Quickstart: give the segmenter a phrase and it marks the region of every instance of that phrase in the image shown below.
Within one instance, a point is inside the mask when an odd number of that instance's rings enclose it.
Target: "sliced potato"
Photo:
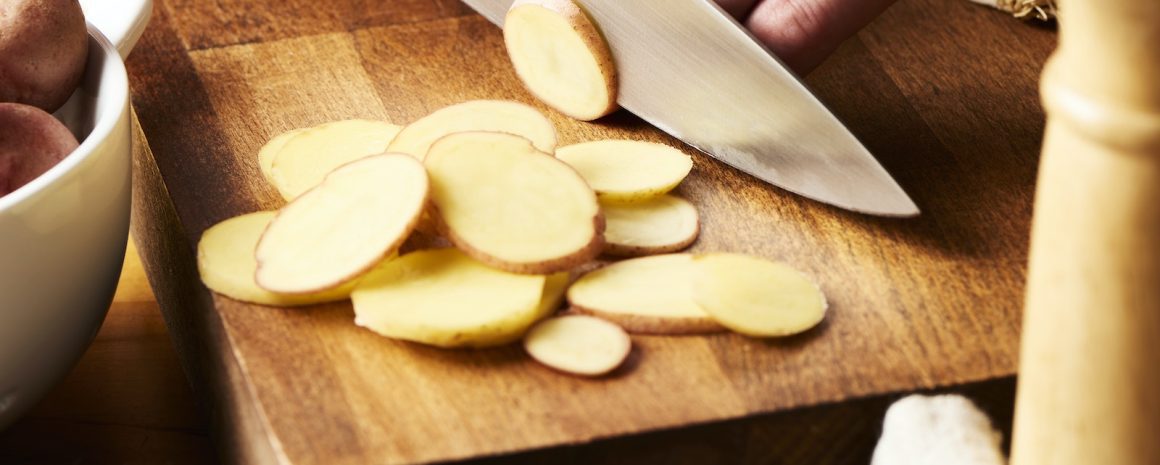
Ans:
[[[573,118],[586,121],[601,117],[617,109],[617,73],[611,52],[601,33],[587,15],[572,0],[516,0],[507,13],[503,30],[506,49],[516,72],[529,91],[545,104]]]
[[[486,131],[501,132],[520,136],[530,141],[537,150],[551,154],[555,150],[557,143],[555,128],[547,118],[534,108],[518,102],[495,100],[473,100],[442,108],[404,127],[390,144],[388,148],[389,152],[407,153],[423,161],[430,147],[436,140],[453,133],[471,131]]]
[[[688,175],[693,165],[691,157],[677,149],[663,144],[629,140],[600,140],[561,147],[556,151],[556,156],[577,170],[597,193],[602,200],[624,202],[638,201],[665,193],[673,189]]]
[[[545,277],[544,287],[542,293],[539,309],[539,313],[541,317],[550,315],[554,313],[560,308],[570,281],[570,272],[558,272]]]
[[[694,257],[693,299],[706,312],[721,324],[738,333],[758,337],[788,336],[808,330],[822,321],[826,313],[827,303],[819,287],[805,275],[786,264],[740,254],[717,253],[701,255]]]
[[[270,180],[284,198],[290,200],[317,185],[335,168],[367,156],[383,153],[391,141],[400,130],[398,126],[381,121],[353,119],[333,122],[305,129],[289,138],[273,156],[270,168]]]
[[[693,267],[692,256],[687,254],[668,254],[631,259],[609,265],[584,275],[569,288],[566,297],[574,310],[607,319],[620,325],[630,332],[658,334],[689,334],[719,332],[725,330],[693,301],[691,288]]]
[[[264,179],[273,186],[274,184],[272,169],[273,161],[278,152],[282,149],[291,138],[305,131],[310,128],[299,128],[280,133],[271,139],[258,150],[258,160],[260,171]]]
[[[551,368],[568,373],[586,376],[598,376],[610,372],[622,364],[631,351],[631,340],[622,328],[612,323],[598,318],[581,315],[567,315],[542,321],[530,330],[524,340],[525,351],[535,360]]]
[[[331,172],[320,185],[297,198],[281,210],[262,235],[255,252],[258,263],[256,278],[258,285],[267,290],[284,293],[308,293],[330,289],[363,273],[398,248],[412,231],[427,202],[428,180],[423,166],[412,158],[401,154],[370,156],[343,166]]]
[[[639,256],[675,252],[687,247],[695,241],[699,232],[699,217],[696,209],[689,201],[667,194],[633,203],[600,203],[606,220],[605,243],[604,253],[619,256]]]
[[[598,255],[601,249],[604,225],[596,197],[576,172],[560,161],[534,148],[528,140],[511,134],[491,132],[463,132],[446,136],[432,145],[425,162],[432,182],[432,203],[438,227],[454,245],[480,261],[510,272],[540,274],[566,270]]]
[[[258,286],[254,279],[257,266],[254,251],[261,235],[277,212],[273,211],[262,211],[231,218],[212,226],[203,233],[198,244],[198,266],[201,279],[210,290],[234,299],[263,305],[278,306],[297,306],[347,299],[356,281],[350,281],[328,291],[306,294],[283,294],[271,292]]]
[[[388,263],[366,276],[354,290],[351,296],[356,317],[355,323],[385,336],[442,347],[485,347],[505,344],[519,339],[527,329],[552,309],[541,301],[545,288],[545,277],[540,275],[520,275],[497,270],[472,259],[456,249],[414,251]]]

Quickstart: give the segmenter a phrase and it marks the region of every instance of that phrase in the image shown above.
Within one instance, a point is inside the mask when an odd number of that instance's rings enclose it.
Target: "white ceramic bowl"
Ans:
[[[151,9],[150,0],[131,0],[132,6],[126,10],[123,0],[86,0],[85,10],[116,11],[116,22],[94,15],[105,22],[104,26],[90,14],[88,63],[80,88],[56,114],[82,142],[74,152],[36,179],[0,199],[0,430],[7,426],[36,402],[67,373],[91,341],[106,314],[118,280],[127,241],[131,198],[131,142],[128,81],[120,51],[127,54],[147,22]],[[105,38],[98,27],[113,37],[117,45]]]

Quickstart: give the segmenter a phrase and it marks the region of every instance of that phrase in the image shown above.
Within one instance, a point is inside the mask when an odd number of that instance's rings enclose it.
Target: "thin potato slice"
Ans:
[[[601,200],[623,202],[638,201],[666,193],[674,188],[688,175],[693,165],[692,158],[677,149],[663,144],[628,140],[600,140],[561,147],[556,151],[556,156],[577,170],[597,193]]]
[[[664,194],[644,201],[632,203],[601,203],[606,222],[604,253],[617,256],[637,256],[676,252],[687,247],[695,241],[699,232],[699,218],[696,208],[688,201],[668,194]]]
[[[513,3],[506,16],[503,30],[506,48],[516,73],[531,93],[542,102],[566,115],[579,120],[593,120],[617,110],[617,73],[610,49],[599,31],[587,15],[572,0],[518,0]]]
[[[519,275],[494,269],[472,259],[456,249],[414,251],[388,263],[366,276],[351,294],[356,317],[355,323],[387,337],[412,341],[440,347],[487,347],[505,344],[520,339],[527,329],[553,308],[543,303],[546,277],[539,275]]]
[[[557,143],[555,128],[547,118],[534,108],[518,102],[497,100],[473,100],[442,108],[404,127],[390,144],[387,151],[409,154],[423,161],[432,144],[444,136],[458,132],[479,131],[501,132],[520,136],[530,141],[537,150],[551,154],[555,150]]]
[[[289,138],[273,156],[270,168],[270,181],[286,200],[291,200],[317,185],[335,168],[364,157],[382,153],[400,130],[398,126],[381,121],[353,119],[333,122],[305,129]]]
[[[198,244],[198,266],[201,279],[208,288],[215,292],[237,300],[271,306],[298,306],[348,299],[355,282],[351,281],[331,290],[308,294],[281,294],[268,291],[258,286],[254,279],[257,266],[254,251],[261,235],[277,212],[273,211],[262,211],[231,218],[212,226],[203,233]]]
[[[539,309],[539,313],[541,317],[553,314],[560,308],[570,281],[570,272],[558,272],[545,277],[544,287],[542,293]]]
[[[622,364],[631,351],[631,340],[626,332],[617,325],[598,318],[581,315],[567,315],[542,321],[530,330],[524,340],[525,351],[535,360],[551,368],[568,373],[585,376],[599,376],[612,371]]]
[[[286,293],[308,293],[329,289],[366,271],[398,248],[411,232],[427,202],[428,180],[423,166],[409,156],[399,154],[370,156],[348,164],[330,173],[320,185],[300,196],[282,209],[263,234],[256,248],[255,254],[258,264],[256,279],[259,286],[270,291]]]
[[[258,160],[260,171],[266,181],[272,185],[274,185],[272,170],[274,158],[290,139],[310,128],[299,128],[280,133],[271,139],[258,150]]]
[[[584,275],[568,289],[567,298],[574,310],[607,319],[620,325],[630,332],[657,334],[692,334],[717,332],[725,330],[693,301],[691,288],[693,267],[692,256],[687,254],[669,254],[631,259],[615,263]]]
[[[704,310],[721,324],[738,333],[756,337],[788,336],[808,330],[822,321],[826,313],[827,303],[819,287],[805,275],[786,264],[740,254],[717,253],[697,256],[693,259],[694,267],[693,298]]]
[[[518,273],[543,274],[566,270],[599,255],[604,224],[596,197],[576,172],[560,161],[534,148],[528,140],[509,134],[490,132],[463,132],[447,136],[432,145],[425,162],[432,182],[432,200],[439,228],[454,245],[478,260],[501,269]]]

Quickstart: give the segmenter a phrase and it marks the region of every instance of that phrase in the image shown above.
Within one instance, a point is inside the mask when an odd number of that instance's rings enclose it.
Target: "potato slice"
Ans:
[[[566,270],[598,255],[602,245],[603,220],[596,197],[576,172],[560,161],[534,148],[528,140],[511,134],[491,132],[463,132],[447,136],[432,145],[425,162],[432,182],[432,202],[439,228],[453,244],[478,260],[504,270],[519,273],[543,274]]]
[[[721,324],[738,333],[756,337],[788,336],[810,329],[823,320],[828,305],[819,287],[805,275],[786,264],[740,254],[717,253],[701,255],[694,257],[693,299],[706,312]]]
[[[600,140],[561,147],[556,151],[556,156],[577,170],[597,193],[601,200],[623,202],[638,201],[665,193],[673,189],[688,175],[693,165],[691,157],[679,150],[663,144],[628,140]]]
[[[584,275],[569,288],[566,297],[574,310],[607,319],[620,325],[630,332],[658,334],[692,334],[717,332],[725,330],[693,301],[691,288],[693,267],[692,256],[687,254],[667,254],[631,259],[612,264]]]
[[[283,148],[290,139],[310,128],[300,128],[287,131],[279,134],[271,139],[258,150],[258,161],[261,174],[266,181],[272,185],[274,185],[272,170],[273,161],[278,152]]]
[[[695,241],[699,232],[699,217],[696,209],[689,201],[667,194],[633,203],[611,203],[601,202],[601,207],[606,219],[605,242],[604,253],[617,256],[637,256],[676,252],[687,247]]]
[[[284,293],[310,293],[332,288],[363,273],[399,247],[411,232],[426,204],[428,193],[428,180],[423,166],[412,158],[401,154],[370,156],[343,166],[330,173],[320,185],[300,196],[281,210],[261,237],[255,252],[258,263],[256,278],[258,285],[267,290]]]
[[[622,364],[631,351],[631,340],[626,332],[617,325],[598,318],[581,315],[569,315],[549,319],[539,323],[530,330],[524,340],[525,351],[535,360],[551,368],[568,373],[585,376],[599,376],[612,371]]]
[[[399,126],[380,121],[355,119],[333,122],[306,129],[289,138],[273,156],[270,168],[270,181],[286,200],[292,200],[321,182],[326,175],[338,167],[367,156],[383,153],[390,142],[400,130]]]
[[[527,329],[553,308],[542,303],[546,278],[540,275],[520,275],[497,270],[472,259],[456,248],[414,251],[388,263],[366,276],[354,290],[351,296],[356,317],[355,323],[385,336],[442,347],[487,347],[505,344],[520,339]]]
[[[598,29],[586,14],[572,0],[516,0],[506,15],[503,30],[506,49],[516,72],[529,91],[545,104],[575,119],[589,121],[617,110],[617,73],[610,49]]]
[[[570,272],[559,272],[545,276],[545,281],[540,303],[539,312],[541,317],[550,315],[556,312],[560,307],[564,300],[564,296],[570,282]]]
[[[390,152],[407,153],[423,161],[430,147],[436,140],[453,133],[471,131],[486,131],[501,132],[520,136],[530,141],[537,150],[551,154],[555,150],[557,143],[555,128],[547,118],[534,108],[519,102],[495,100],[473,100],[442,108],[404,127],[390,144],[388,148]]]
[[[258,264],[253,254],[260,237],[277,212],[273,211],[261,211],[228,219],[217,224],[204,231],[198,244],[198,266],[201,279],[210,290],[234,299],[263,305],[278,306],[299,306],[347,299],[355,284],[354,279],[328,291],[306,294],[281,294],[268,291],[258,286],[254,279]]]

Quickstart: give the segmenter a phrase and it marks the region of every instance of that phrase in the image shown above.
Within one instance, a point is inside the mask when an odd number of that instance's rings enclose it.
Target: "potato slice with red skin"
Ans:
[[[367,156],[383,153],[401,128],[385,121],[352,119],[332,122],[300,130],[284,141],[270,159],[269,179],[285,200],[291,200],[320,183],[328,173],[341,166]],[[272,147],[266,150],[274,151]]]
[[[580,315],[566,315],[541,321],[529,331],[524,340],[524,348],[533,359],[546,366],[567,373],[584,376],[599,376],[613,371],[625,361],[631,350],[631,339],[623,329],[612,323],[595,317]]]
[[[300,196],[281,210],[262,235],[254,253],[258,263],[256,281],[263,289],[283,293],[309,293],[330,289],[365,272],[399,247],[412,231],[427,202],[429,184],[423,165],[405,154],[387,154],[367,157],[340,167],[329,174],[321,184]]]
[[[441,347],[488,347],[506,344],[520,339],[529,327],[554,310],[552,294],[545,297],[548,281],[544,276],[514,274],[494,269],[472,259],[458,250],[450,248],[412,252],[388,263],[368,274],[351,294],[357,324],[385,336]],[[552,293],[558,292],[559,277],[554,275]]]
[[[719,332],[725,330],[692,300],[692,256],[687,254],[668,254],[630,259],[614,263],[586,274],[578,279],[567,291],[568,301],[576,312],[593,315],[616,323],[632,333],[661,334],[695,334]]]
[[[433,143],[443,137],[458,132],[481,131],[499,132],[517,135],[526,139],[538,150],[550,154],[554,153],[557,143],[557,136],[554,126],[542,113],[527,105],[513,101],[495,100],[473,100],[441,108],[405,126],[391,142],[387,150],[391,152],[410,154],[420,160],[424,160],[428,151]]]
[[[736,332],[755,337],[773,337],[794,335],[814,327],[824,319],[827,307],[826,299],[817,284],[801,272],[785,264],[743,254],[715,253],[694,256],[693,300],[719,323]]]
[[[511,134],[488,132],[463,132],[449,135],[432,144],[425,162],[432,184],[432,204],[438,229],[456,246],[474,258],[497,268],[517,273],[544,274],[567,270],[591,259],[600,253],[604,223],[596,197],[576,172],[560,161],[534,148],[528,140]]]
[[[644,200],[668,192],[677,186],[689,173],[693,165],[691,157],[677,149],[663,144],[629,140],[599,140],[561,147],[555,152],[557,157],[577,170],[597,193],[602,201],[630,202]]]
[[[604,254],[616,256],[641,256],[676,252],[687,247],[697,240],[699,232],[699,217],[696,209],[689,201],[667,194],[641,201],[630,203],[600,202],[606,221]]]
[[[601,33],[583,10],[570,0],[516,0],[507,13],[503,28],[506,50],[517,74],[528,90],[542,102],[558,111],[575,119],[588,121],[607,115],[617,109],[617,72],[611,52]]]
[[[258,286],[254,279],[258,264],[253,254],[260,237],[277,213],[276,211],[261,211],[227,219],[205,230],[198,243],[198,267],[201,280],[210,290],[237,300],[264,305],[289,307],[343,300],[347,299],[357,280],[349,281],[331,290],[307,294],[282,294],[271,292]]]
[[[78,142],[68,129],[51,115],[36,107],[17,103],[0,103],[0,196],[6,195],[31,181],[47,171],[78,147]]]

